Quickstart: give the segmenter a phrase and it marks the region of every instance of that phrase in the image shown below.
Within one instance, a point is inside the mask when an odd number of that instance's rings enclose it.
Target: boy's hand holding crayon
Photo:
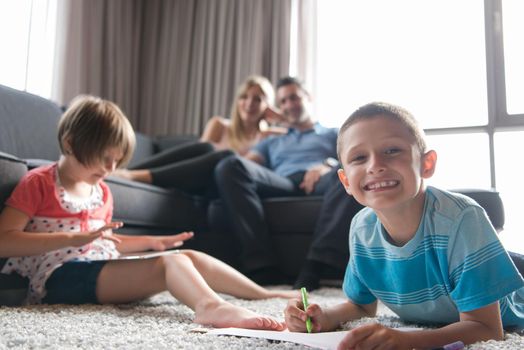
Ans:
[[[304,308],[304,302],[303,297],[299,299],[293,299],[289,300],[288,304],[284,311],[285,321],[289,330],[293,332],[319,332],[328,330],[326,316],[321,307],[317,304],[310,304]],[[308,321],[309,321],[312,326],[308,327]]]

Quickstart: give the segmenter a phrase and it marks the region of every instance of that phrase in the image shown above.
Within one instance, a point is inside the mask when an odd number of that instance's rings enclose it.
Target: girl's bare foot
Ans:
[[[115,169],[111,175],[125,179],[129,180],[133,180],[133,178],[130,171],[127,169]]]
[[[210,325],[217,328],[234,327],[240,328],[257,329],[280,331],[284,330],[286,328],[284,323],[267,316],[263,316],[241,307],[229,303],[225,301],[215,302],[196,307],[195,312],[196,314],[194,322],[204,325]]]
[[[131,180],[146,183],[152,183],[152,175],[150,170],[146,169],[135,169],[131,170],[127,169],[116,169],[112,174],[112,175],[129,180]]]

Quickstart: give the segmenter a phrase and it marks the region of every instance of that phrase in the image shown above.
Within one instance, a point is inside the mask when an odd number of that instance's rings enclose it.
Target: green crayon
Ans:
[[[302,300],[305,312],[309,305],[308,303],[307,292],[307,291],[305,287],[302,287],[301,290]],[[306,328],[308,333],[311,333],[312,329],[312,325],[310,317],[308,317],[306,321]]]

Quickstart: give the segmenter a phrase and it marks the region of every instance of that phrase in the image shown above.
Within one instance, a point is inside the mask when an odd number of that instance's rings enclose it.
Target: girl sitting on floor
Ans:
[[[169,236],[132,236],[113,234],[112,230],[122,226],[122,222],[112,222],[113,198],[103,179],[128,161],[134,150],[135,136],[129,121],[115,104],[95,97],[83,96],[75,100],[61,118],[58,130],[58,140],[63,154],[57,163],[28,171],[13,192],[0,216],[0,257],[10,257],[1,272],[6,273],[16,272],[30,279],[28,302],[79,304],[86,303],[126,303],[142,299],[165,290],[196,312],[194,322],[219,327],[236,327],[281,330],[285,327],[281,322],[226,302],[216,292],[230,294],[238,298],[253,299],[297,296],[295,291],[270,291],[258,285],[228,265],[204,253],[190,250],[181,250],[175,253],[155,258],[135,260],[114,260],[122,253],[150,250],[161,251],[179,246],[193,235],[191,231]]]

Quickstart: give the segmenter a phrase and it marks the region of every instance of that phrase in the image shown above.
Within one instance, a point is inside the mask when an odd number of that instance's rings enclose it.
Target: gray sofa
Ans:
[[[195,230],[195,238],[185,243],[185,247],[202,250],[237,267],[235,240],[229,235],[226,221],[219,201],[208,202],[200,197],[192,196],[176,190],[111,177],[106,180],[112,191],[115,200],[114,219],[123,221],[125,225],[121,232],[132,234],[160,234],[175,233],[186,230]],[[63,110],[53,102],[31,94],[0,85],[0,209],[19,179],[28,169],[57,160],[59,156],[59,149],[56,137],[57,123]],[[307,251],[318,212],[322,201],[321,197],[309,198],[272,198],[264,201],[267,218],[276,246],[275,259],[279,260],[284,273],[292,279],[296,276]],[[193,136],[160,137],[154,138],[137,133],[137,148],[131,161],[131,165],[152,154],[181,143],[195,141]],[[6,290],[16,282],[17,278],[0,274],[0,289]],[[221,228],[218,232],[211,230],[209,226]],[[6,260],[0,258],[0,267]]]
[[[111,177],[106,180],[113,193],[115,201],[114,219],[126,223],[121,231],[130,234],[163,234],[191,230],[195,231],[195,238],[186,243],[185,247],[202,250],[237,267],[235,241],[231,236],[219,201],[208,202],[202,198],[188,195],[179,191]],[[56,135],[56,126],[63,109],[54,103],[37,96],[0,85],[0,209],[21,176],[30,168],[57,160],[60,155]],[[322,201],[321,197],[287,197],[264,199],[266,217],[275,246],[275,259],[279,261],[283,273],[293,279],[298,273],[309,246]],[[137,148],[131,161],[131,165],[154,153],[184,142],[192,141],[192,137],[165,137],[153,138],[137,133]],[[466,194],[477,200],[486,210],[496,229],[502,229],[504,222],[504,213],[501,200],[497,192],[478,190],[461,190]],[[17,304],[27,282],[19,277],[0,274],[0,304]],[[1,267],[6,259],[0,259]],[[214,232],[210,227],[220,228]]]

